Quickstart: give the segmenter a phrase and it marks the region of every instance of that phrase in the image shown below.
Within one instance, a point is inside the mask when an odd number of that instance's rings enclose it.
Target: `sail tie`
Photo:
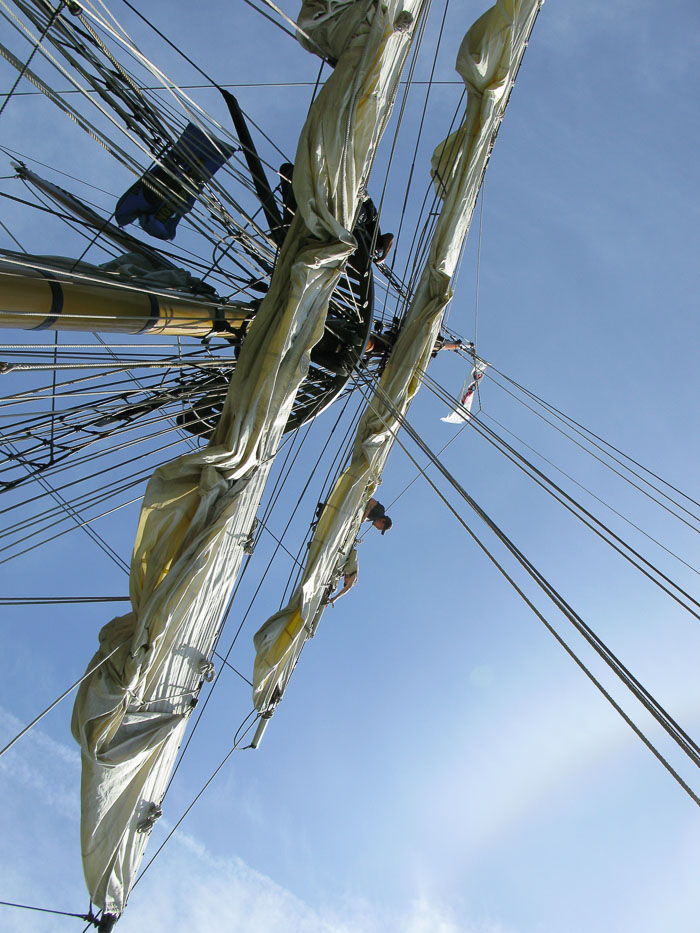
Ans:
[[[202,659],[200,666],[200,672],[203,680],[210,684],[214,679],[216,671],[214,663],[210,660],[206,659]]]
[[[411,13],[407,10],[402,10],[394,21],[394,31],[400,33],[405,33],[409,31],[413,23],[414,19]]]
[[[243,553],[247,555],[253,555],[255,548],[255,540],[254,536],[258,525],[258,520],[256,517],[249,533],[243,544]]]
[[[162,815],[162,808],[158,805],[154,803],[151,803],[147,816],[137,824],[136,831],[139,833],[146,833],[152,830],[156,822]]]

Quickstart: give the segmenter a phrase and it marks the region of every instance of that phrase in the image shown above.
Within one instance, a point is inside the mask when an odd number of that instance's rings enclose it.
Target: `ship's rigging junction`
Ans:
[[[257,748],[307,643],[315,634],[350,547],[363,542],[363,507],[378,485],[392,444],[410,464],[411,479],[384,497],[387,510],[424,483],[455,520],[467,546],[495,570],[691,800],[700,805],[696,777],[700,747],[672,709],[653,693],[497,519],[470,490],[470,471],[449,466],[446,451],[472,438],[504,462],[697,625],[700,604],[686,580],[698,572],[687,555],[641,527],[635,505],[620,512],[567,465],[580,458],[688,532],[700,532],[700,503],[499,368],[498,358],[485,360],[477,341],[481,222],[473,224],[478,246],[474,312],[448,318],[470,224],[484,175],[541,2],[497,3],[464,39],[502,57],[502,73],[463,76],[450,87],[454,107],[436,144],[431,178],[416,159],[434,74],[423,86],[413,79],[419,54],[436,58],[444,33],[428,30],[437,3],[338,4],[341,14],[368,7],[339,51],[302,21],[296,38],[316,57],[298,158],[275,143],[275,131],[240,105],[242,101],[125,0],[127,14],[176,66],[184,61],[206,84],[208,109],[155,65],[147,52],[102,4],[16,0],[0,9],[4,28],[0,127],[8,124],[25,94],[39,95],[112,169],[104,188],[52,154],[22,151],[11,133],[3,133],[0,230],[0,563],[7,566],[85,536],[124,579],[124,592],[69,594],[34,593],[0,595],[4,607],[50,606],[57,614],[83,604],[114,603],[121,615],[100,632],[100,653],[59,695],[37,701],[38,715],[11,736],[0,752],[9,761],[37,725],[76,700],[73,729],[83,752],[83,852],[91,905],[85,912],[0,890],[1,910],[26,910],[77,919],[106,932],[117,922],[130,894],[236,751]],[[168,812],[170,789],[196,742],[211,699],[227,680],[248,691],[226,753],[196,787],[188,783],[178,812]],[[313,133],[328,118],[322,109],[342,79],[346,50],[366,85],[352,89],[339,169],[308,193]],[[139,772],[133,807],[115,844],[101,840],[103,814],[90,809],[118,766]],[[538,438],[551,435],[568,450],[561,467],[491,414],[487,398],[497,395],[536,422]],[[407,411],[419,387],[459,426],[437,450]],[[405,131],[414,156],[400,211],[388,217],[385,208],[395,149]],[[444,338],[460,344],[463,392],[446,388],[429,366]],[[133,560],[103,532],[106,522],[133,513],[144,502]],[[121,720],[110,728],[108,763],[87,751],[97,720],[119,708]],[[262,13],[294,41],[294,24],[272,3]],[[356,114],[370,88],[379,100],[370,130]],[[105,713],[89,691],[109,693],[112,675],[124,688]],[[270,601],[264,583],[282,561],[287,579]],[[123,722],[136,752],[137,766],[113,741]],[[387,173],[368,175],[383,132]],[[424,100],[421,120],[404,125],[412,93]],[[177,577],[186,551],[195,583]],[[158,738],[137,731],[148,718],[158,721]],[[144,621],[177,617],[177,632]],[[159,520],[181,498],[184,511]],[[246,647],[256,630],[254,668]],[[112,804],[124,792],[106,786]],[[193,463],[206,479],[190,481]],[[375,23],[388,16],[383,37]]]

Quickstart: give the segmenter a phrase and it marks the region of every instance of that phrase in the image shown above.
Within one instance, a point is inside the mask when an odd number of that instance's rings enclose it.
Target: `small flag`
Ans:
[[[455,410],[451,411],[446,417],[441,418],[442,422],[453,423],[462,423],[468,421],[474,397],[479,380],[483,377],[488,365],[487,363],[479,360],[475,365],[463,386],[458,399],[459,407]]]

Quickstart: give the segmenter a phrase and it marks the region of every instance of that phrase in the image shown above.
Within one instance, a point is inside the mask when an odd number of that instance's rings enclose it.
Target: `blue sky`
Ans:
[[[325,618],[308,647],[258,752],[237,752],[135,890],[119,929],[375,933],[697,932],[700,823],[695,805],[592,687],[421,480],[390,509],[396,526],[385,538],[369,533],[360,550],[360,582]],[[694,2],[548,2],[539,17],[487,173],[481,246],[478,346],[494,366],[697,498],[698,204],[697,37],[700,15]],[[692,736],[698,734],[698,624],[565,514],[467,428],[442,457],[450,470]],[[0,899],[80,912],[87,908],[78,849],[79,754],[70,737],[68,702],[1,760]],[[12,735],[84,671],[109,608],[59,607],[50,610],[6,609],[0,722],[3,735]],[[142,9],[218,81],[314,81],[318,64],[246,5],[213,3],[180,8],[152,2]],[[488,378],[480,391],[483,411],[693,565],[696,535],[556,435]],[[74,533],[0,568],[6,595],[123,593],[126,578],[100,553]],[[41,100],[10,102],[1,118],[4,142],[118,194],[129,184],[127,175],[89,148]],[[223,757],[250,705],[249,687],[233,676],[222,683],[170,794],[147,859]],[[311,94],[308,89],[241,88],[240,101],[290,154]],[[396,230],[424,89],[411,96],[385,199],[382,229]],[[449,324],[466,338],[474,338],[478,213],[450,308]],[[539,597],[553,621],[697,792],[697,776]],[[428,155],[448,129],[459,90],[435,87],[414,169],[426,187]],[[282,556],[254,608],[232,660],[249,672],[253,632],[279,604],[290,566]],[[584,501],[689,591],[697,593],[697,576],[590,499]],[[482,5],[451,3],[435,77],[451,81],[457,44]],[[199,80],[190,68],[115,5],[113,11],[166,73],[187,84]],[[409,418],[434,450],[452,437],[441,403],[424,390]],[[415,477],[416,469],[397,447],[386,469],[380,499],[388,504]],[[129,508],[100,523],[100,531],[125,558],[131,550],[136,512]],[[79,921],[4,910],[4,930],[75,930]],[[27,216],[5,217],[28,250],[66,252]],[[444,353],[430,373],[455,393],[464,379],[465,362]],[[299,460],[300,483],[335,418],[332,410],[321,418]],[[442,8],[436,4],[416,78],[427,79]],[[374,169],[372,192],[382,189],[393,123]],[[225,120],[213,91],[191,93]],[[263,537],[255,555],[263,568],[272,543]],[[395,253],[402,272],[408,246],[403,234]],[[240,605],[246,607],[257,579],[241,588]],[[295,531],[306,526],[316,503],[308,503]]]

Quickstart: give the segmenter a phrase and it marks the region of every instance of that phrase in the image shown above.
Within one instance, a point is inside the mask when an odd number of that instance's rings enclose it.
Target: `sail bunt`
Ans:
[[[219,422],[207,447],[158,468],[148,484],[138,526],[130,573],[131,612],[108,623],[100,634],[100,647],[76,699],[72,729],[82,751],[82,840],[84,871],[92,900],[114,921],[124,909],[153,824],[159,812],[167,781],[194,700],[208,671],[208,659],[245,550],[268,475],[297,392],[308,370],[311,349],[321,339],[329,300],[355,243],[351,234],[377,144],[388,119],[422,0],[385,3],[336,4],[338,18],[364,9],[337,58],[337,66],[313,104],[299,142],[293,181],[298,209],[279,256],[270,286],[243,344]]]
[[[432,158],[433,178],[443,203],[424,270],[381,379],[358,424],[351,463],[338,480],[317,524],[300,584],[285,608],[267,620],[254,637],[256,653],[253,676],[253,700],[263,717],[255,742],[260,740],[266,722],[282,696],[306,640],[314,634],[324,611],[327,592],[336,582],[358,532],[367,501],[378,486],[387,457],[428,364],[451,293],[450,285],[471,220],[486,165],[530,34],[543,0],[500,0],[469,29],[460,47],[456,65],[468,91],[466,116],[460,128],[438,146]]]

